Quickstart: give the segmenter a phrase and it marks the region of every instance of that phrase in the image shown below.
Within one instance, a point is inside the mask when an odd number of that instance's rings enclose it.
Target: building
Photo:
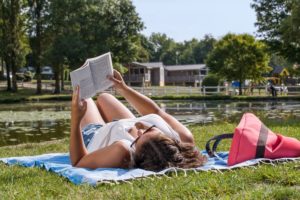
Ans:
[[[128,70],[124,75],[124,79],[127,84],[133,86],[152,86],[150,85],[164,86],[164,69],[163,64],[162,62],[148,63],[144,63],[134,62],[127,66]]]
[[[196,86],[200,84],[208,73],[208,68],[203,64],[195,64],[191,65],[183,65],[165,66],[165,85],[191,85]]]
[[[285,83],[288,78],[290,75],[287,69],[287,68],[280,66],[272,66],[273,70],[269,73],[266,79],[269,80],[270,80],[274,83],[272,84],[278,84]]]
[[[205,76],[207,75],[208,71],[207,67],[203,64],[185,65],[164,66],[162,62],[148,63],[144,63],[134,62],[128,66],[127,65],[128,71],[124,75],[124,80],[128,85],[137,86],[153,86],[176,85],[180,85],[184,86],[187,85],[191,85],[195,86],[200,85]]]

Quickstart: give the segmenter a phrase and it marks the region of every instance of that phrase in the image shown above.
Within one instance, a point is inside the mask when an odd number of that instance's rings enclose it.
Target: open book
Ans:
[[[87,59],[83,66],[75,70],[70,73],[71,78],[72,86],[74,89],[78,84],[80,88],[80,99],[86,99],[94,96],[98,92],[104,91],[113,85],[113,82],[108,79],[107,76],[109,75],[113,75],[113,70],[111,56],[110,52],[94,58],[91,58]]]

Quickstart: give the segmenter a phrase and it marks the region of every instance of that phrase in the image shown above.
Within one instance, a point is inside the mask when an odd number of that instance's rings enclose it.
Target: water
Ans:
[[[0,105],[0,146],[11,145],[34,142],[49,141],[69,137],[70,127],[70,102],[44,102],[42,103],[26,103],[18,104]],[[173,115],[184,124],[197,124],[204,125],[208,123],[216,123],[221,120],[235,121],[237,123],[244,112],[262,113],[270,119],[273,120],[284,119],[287,117],[293,117],[300,120],[300,101],[274,102],[236,102],[210,101],[206,102],[202,101],[157,101],[158,104],[169,113]]]

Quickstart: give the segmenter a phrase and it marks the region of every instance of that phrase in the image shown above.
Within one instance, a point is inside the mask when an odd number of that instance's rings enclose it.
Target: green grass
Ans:
[[[71,100],[71,96],[70,92],[67,92],[59,94],[54,94],[50,92],[45,92],[45,90],[42,94],[38,94],[34,93],[37,91],[34,89],[25,88],[21,88],[17,91],[19,92],[11,92],[4,90],[0,90],[0,103],[5,104],[10,103],[14,103],[28,101],[34,101],[53,100],[59,100],[63,101],[67,100]]]
[[[300,162],[279,163],[274,166],[266,164],[230,171],[223,171],[222,173],[212,172],[200,172],[196,174],[190,171],[185,177],[184,173],[174,174],[169,174],[169,177],[153,177],[150,179],[138,179],[130,182],[111,185],[99,185],[95,187],[84,185],[77,186],[51,172],[35,168],[26,168],[18,166],[7,166],[1,162],[0,167],[0,199],[110,199],[243,199],[300,199]],[[0,157],[28,155],[34,155],[43,153],[58,152],[68,152],[68,139],[58,141],[38,144],[29,144],[0,148]],[[206,125],[199,125],[190,127],[195,136],[196,142],[200,149],[203,149],[206,141],[212,136],[221,133],[228,132],[232,132],[238,122],[223,121],[222,123]],[[264,120],[265,124],[275,132],[294,137],[300,138],[300,124],[296,119],[288,118],[289,119],[273,121]],[[229,150],[230,141],[221,142],[220,150]]]

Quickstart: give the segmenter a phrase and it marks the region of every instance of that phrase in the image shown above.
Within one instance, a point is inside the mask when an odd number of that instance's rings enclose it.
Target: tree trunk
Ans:
[[[6,66],[6,71],[7,85],[7,91],[12,91],[11,83],[10,74],[10,63],[8,58],[6,56],[5,60]]]
[[[11,38],[10,43],[12,46],[11,50],[10,51],[11,66],[12,74],[12,90],[13,92],[17,92],[18,89],[16,77],[17,65],[17,56],[19,48],[18,33],[18,25],[19,27],[18,21],[19,3],[19,1],[17,0],[12,0],[11,3],[10,7],[11,15],[9,19],[10,24],[11,28]]]
[[[55,94],[59,94],[60,92],[60,69],[59,65],[54,67],[55,71],[54,69],[55,84],[55,88],[54,92]]]
[[[42,93],[42,89],[41,64],[41,20],[40,22],[41,16],[41,2],[39,1],[37,1],[36,9],[35,11],[37,16],[36,17],[36,53],[35,57],[37,66],[36,70],[37,78],[37,88],[36,92],[37,94],[41,94]]]
[[[61,77],[61,91],[64,91],[64,67],[61,67],[60,71]]]
[[[41,73],[41,69],[40,64],[37,64],[36,69],[37,86],[36,90],[36,94],[41,94],[42,92],[42,88]]]
[[[12,77],[12,90],[13,92],[17,92],[18,89],[16,75],[16,56],[14,52],[13,52],[11,57],[11,61]]]
[[[242,89],[242,80],[239,80],[240,84],[239,85],[239,95],[241,96],[243,94]]]
[[[0,76],[3,77],[4,73],[4,60],[1,56],[1,69]]]

